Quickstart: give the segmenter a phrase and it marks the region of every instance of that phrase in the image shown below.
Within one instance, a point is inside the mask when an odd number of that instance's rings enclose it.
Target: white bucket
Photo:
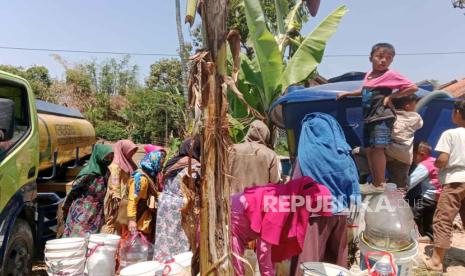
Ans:
[[[116,235],[108,234],[102,234],[92,234],[89,239],[87,258],[86,269],[88,273],[88,276],[111,276],[115,274],[116,258],[116,254],[119,244],[120,240],[120,236]]]
[[[190,268],[191,266],[191,262],[193,254],[193,253],[189,251],[177,255],[174,257],[175,263],[176,263],[186,268]]]
[[[84,238],[64,238],[46,241],[44,256],[45,254],[45,261],[47,265],[47,271],[48,275],[83,275],[85,267],[87,245]]]
[[[415,257],[418,255],[418,244],[415,240],[415,244],[411,247],[403,251],[385,251],[393,254],[394,261],[397,266],[398,276],[408,276],[413,275],[413,266]],[[363,241],[362,237],[360,237],[359,247],[360,249],[360,265],[362,270],[367,269],[365,261],[365,257],[367,252],[379,251],[381,250],[371,247]],[[370,265],[372,266],[379,260],[374,257],[369,259]]]
[[[79,249],[83,247],[85,248],[86,240],[83,238],[63,238],[59,239],[56,239],[50,240],[46,242],[45,248],[47,252],[58,251],[68,251],[74,249]]]
[[[149,262],[144,262],[128,266],[120,271],[120,276],[152,276],[156,275],[157,272],[162,271],[163,267],[161,264],[155,261],[147,261]]]
[[[303,271],[303,275],[308,276],[319,276],[323,275],[330,276],[350,276],[350,272],[346,268],[332,264],[321,262],[305,262],[300,265],[300,267]]]
[[[49,276],[70,275],[83,275],[84,273],[86,260],[84,256],[81,258],[76,258],[56,260],[50,261],[46,260],[47,268],[47,272]]]

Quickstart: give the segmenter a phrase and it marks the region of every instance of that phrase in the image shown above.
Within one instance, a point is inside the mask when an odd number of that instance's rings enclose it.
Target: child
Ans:
[[[366,74],[362,88],[352,92],[344,92],[337,95],[337,100],[349,96],[357,96],[362,95],[362,104],[364,120],[363,133],[364,147],[366,148],[368,161],[373,179],[373,185],[361,185],[361,192],[364,194],[383,191],[385,182],[386,157],[384,151],[386,147],[390,144],[392,128],[396,117],[391,101],[393,99],[407,96],[413,94],[417,90],[417,86],[407,79],[396,72],[389,69],[395,55],[395,49],[391,44],[385,43],[378,43],[372,47],[371,53],[369,58],[372,64],[372,71]]]
[[[389,182],[395,183],[400,188],[407,188],[409,170],[412,163],[413,155],[413,145],[414,133],[423,126],[423,121],[420,115],[415,111],[417,98],[415,94],[404,97],[395,99],[392,101],[396,111],[396,120],[394,123],[391,138],[391,143],[386,147],[387,169],[389,176]]]
[[[432,148],[427,142],[422,141],[414,144],[414,154],[413,163],[416,167],[411,174],[409,180],[409,184],[406,198],[412,208],[414,218],[420,233],[423,237],[420,238],[420,242],[429,242],[433,240],[433,228],[432,230],[433,217],[441,189],[441,185],[438,178],[439,170],[434,164],[437,159],[431,156]]]
[[[452,115],[452,120],[458,127],[454,129],[449,129],[442,134],[435,149],[439,154],[435,164],[440,170],[440,180],[443,184],[442,191],[437,204],[437,208],[433,220],[434,242],[434,250],[431,258],[424,260],[426,267],[432,270],[439,271],[443,270],[443,261],[446,251],[451,245],[452,225],[455,217],[459,213],[464,224],[465,222],[465,124],[465,99],[455,103]]]

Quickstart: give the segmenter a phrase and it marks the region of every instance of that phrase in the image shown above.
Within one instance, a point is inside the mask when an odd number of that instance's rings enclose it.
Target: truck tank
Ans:
[[[39,123],[39,136],[40,148],[39,161],[39,171],[51,168],[53,165],[53,160],[54,152],[57,151],[57,157],[56,164],[61,165],[65,163],[73,162],[76,158],[76,153],[78,148],[78,155],[80,160],[91,154],[92,148],[96,141],[95,131],[91,123],[85,120],[81,113],[77,110],[41,101],[37,101],[37,107]]]

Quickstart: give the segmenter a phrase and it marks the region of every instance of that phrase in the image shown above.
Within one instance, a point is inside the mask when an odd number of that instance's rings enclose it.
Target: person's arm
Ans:
[[[276,154],[272,160],[270,167],[269,172],[270,179],[269,179],[271,183],[279,183],[280,181],[280,172],[279,159],[277,155]]]
[[[429,177],[429,173],[427,169],[424,165],[419,164],[411,174],[409,180],[409,185],[408,190],[412,189],[414,187]]]
[[[109,169],[110,174],[109,177],[109,182],[108,187],[107,189],[113,193],[113,197],[121,199],[122,195],[121,194],[121,183],[120,168],[116,166],[110,164]]]
[[[146,199],[147,195],[148,185],[149,185],[148,181],[144,176],[140,176],[140,189],[138,193],[136,193],[135,188],[135,181],[133,177],[129,180],[129,191],[128,195],[127,214],[129,222],[128,227],[129,231],[133,232],[133,231],[137,230],[137,224],[136,220],[137,214],[137,207],[139,199]]]
[[[397,92],[392,94],[389,96],[385,97],[384,104],[386,106],[393,104],[391,103],[392,99],[395,99],[408,96],[414,94],[418,89],[417,85],[413,84]]]
[[[449,154],[444,152],[441,152],[435,162],[435,166],[440,169],[442,169],[446,167],[448,163],[449,159]]]
[[[451,139],[452,141],[451,135],[449,131],[445,131],[441,136],[437,144],[435,149],[439,154],[439,155],[435,162],[435,166],[440,169],[442,169],[446,167],[448,163],[449,159],[449,154],[451,150],[452,144]]]
[[[351,96],[360,96],[362,93],[362,88],[360,88],[353,91],[349,92],[342,92],[337,94],[336,99],[337,100],[339,100],[346,97]]]

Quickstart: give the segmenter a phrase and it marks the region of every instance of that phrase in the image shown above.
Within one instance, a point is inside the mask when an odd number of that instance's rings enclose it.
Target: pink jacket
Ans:
[[[255,232],[260,235],[261,239],[273,245],[272,250],[272,258],[273,262],[284,260],[301,253],[306,231],[308,224],[308,219],[311,211],[323,216],[332,216],[330,205],[331,199],[331,193],[324,185],[320,185],[310,177],[306,176],[291,181],[286,184],[269,184],[265,186],[257,186],[245,189],[243,194],[247,201],[247,207],[244,213],[251,223],[250,227]]]

